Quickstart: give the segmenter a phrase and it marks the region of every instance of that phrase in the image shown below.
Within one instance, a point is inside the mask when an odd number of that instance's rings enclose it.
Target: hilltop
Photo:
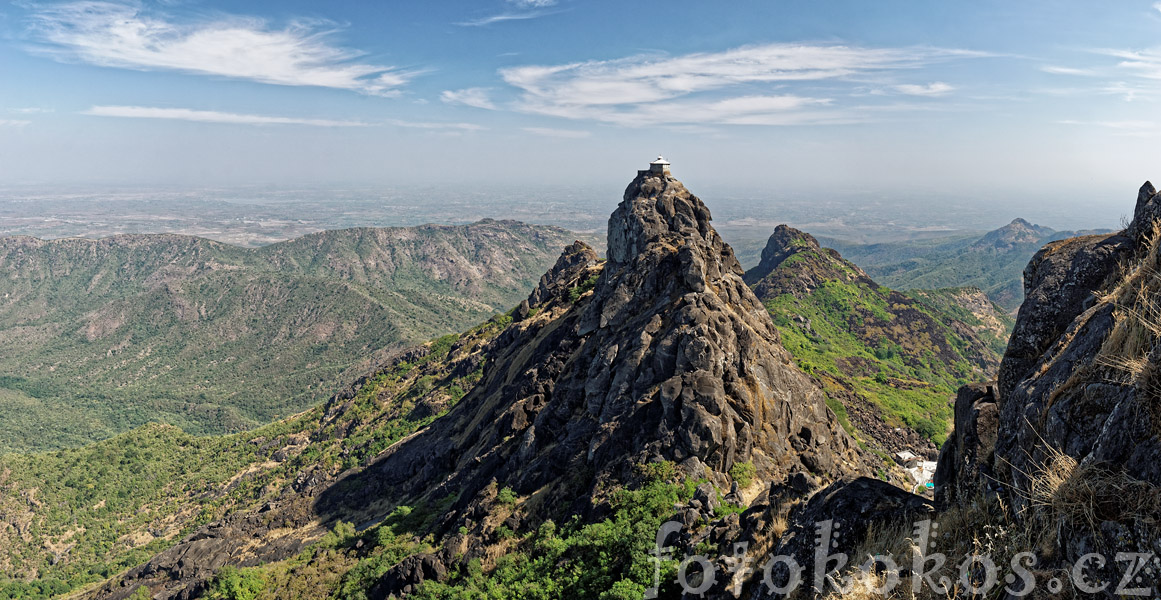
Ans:
[[[123,235],[97,240],[0,237],[0,341],[7,350],[0,359],[0,451],[47,449],[85,444],[151,421],[167,422],[199,435],[247,429],[312,406],[402,347],[465,328],[515,304],[573,236],[562,229],[487,219],[471,225],[349,229],[323,232],[251,250],[195,237],[175,235]]]
[[[891,453],[903,450],[934,455],[936,443],[942,442],[952,415],[948,400],[960,385],[995,374],[1011,322],[980,290],[969,288],[899,292],[878,284],[857,266],[843,258],[837,251],[821,247],[813,236],[782,224],[769,238],[760,264],[747,272],[745,278],[770,313],[796,363],[827,391],[831,407],[867,441]]]
[[[1023,300],[1022,281],[1023,268],[1037,251],[1047,242],[1082,235],[1107,233],[1107,230],[1057,231],[1017,218],[1007,225],[978,237],[960,236],[941,241],[928,241],[921,244],[902,242],[862,245],[827,239],[826,243],[840,250],[846,257],[863,267],[869,275],[885,285],[902,290],[959,287],[976,287],[984,291],[993,302],[1013,314]]]
[[[156,598],[191,597],[226,586],[256,586],[258,597],[379,597],[421,590],[423,597],[460,597],[485,586],[504,597],[521,590],[561,590],[589,597],[608,590],[639,596],[651,579],[645,552],[662,521],[676,514],[687,527],[679,543],[689,548],[721,544],[737,534],[765,544],[791,503],[835,478],[871,473],[863,454],[826,406],[824,392],[796,367],[729,248],[714,231],[705,205],[668,174],[641,172],[610,219],[607,262],[582,242],[570,245],[517,308],[470,330],[403,352],[320,407],[245,434],[195,439],[157,425],[79,451],[4,458],[3,521],[21,525],[0,530],[21,574],[64,589],[114,576],[86,597],[119,598],[142,592]],[[142,478],[133,466],[144,461],[165,469],[171,476]],[[67,473],[61,485],[36,483],[53,472]],[[102,463],[100,475],[80,465]],[[45,502],[23,502],[30,492]]]

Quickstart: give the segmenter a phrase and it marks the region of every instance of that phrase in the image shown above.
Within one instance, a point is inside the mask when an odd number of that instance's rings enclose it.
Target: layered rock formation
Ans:
[[[458,523],[479,492],[496,481],[522,495],[540,492],[546,504],[584,513],[601,504],[601,490],[633,480],[634,465],[668,459],[693,478],[707,477],[721,488],[730,488],[729,469],[738,462],[753,462],[759,479],[769,481],[800,470],[828,478],[859,471],[862,463],[853,445],[824,404],[823,394],[791,362],[762,306],[746,286],[734,255],[712,227],[707,207],[669,174],[641,173],[633,182],[609,222],[607,263],[593,265],[591,250],[574,246],[529,300],[528,318],[517,323],[499,339],[493,366],[479,385],[452,412],[412,440],[393,449],[369,470],[377,474],[367,483],[385,494],[444,496],[456,492],[464,499],[448,518]],[[591,291],[572,299],[564,291],[578,290],[596,275]]]
[[[478,383],[454,406],[420,404],[411,411],[448,411],[424,429],[399,441],[366,465],[340,474],[304,470],[278,505],[207,527],[98,595],[117,599],[144,582],[164,598],[196,594],[197,581],[173,581],[187,573],[199,580],[223,564],[279,558],[296,547],[289,541],[313,535],[337,516],[354,523],[378,523],[399,504],[443,506],[432,527],[441,545],[437,552],[411,558],[381,580],[376,594],[403,594],[425,578],[441,578],[448,568],[473,559],[493,560],[503,548],[495,543],[497,527],[516,529],[548,519],[597,518],[609,510],[610,495],[639,481],[641,464],[670,460],[685,477],[706,482],[691,504],[690,526],[712,517],[720,489],[729,501],[745,506],[747,498],[768,501],[770,487],[789,480],[811,483],[783,488],[794,498],[821,482],[868,473],[862,454],[826,405],[822,391],[793,364],[763,306],[747,286],[735,255],[712,227],[707,207],[670,174],[639,172],[608,222],[608,261],[600,262],[591,248],[580,242],[570,245],[527,300],[512,313],[513,322],[475,355],[450,368],[453,374],[483,369]],[[283,523],[295,532],[282,535],[276,549],[253,530],[228,527],[246,520]],[[340,414],[353,410],[351,401],[338,398],[327,408],[319,434],[342,435]],[[743,523],[736,514],[720,531],[767,537],[753,522]],[[213,546],[205,564],[194,567],[180,562],[196,544]],[[742,462],[753,475],[745,489],[729,473]],[[495,515],[500,489],[511,507],[500,522]]]

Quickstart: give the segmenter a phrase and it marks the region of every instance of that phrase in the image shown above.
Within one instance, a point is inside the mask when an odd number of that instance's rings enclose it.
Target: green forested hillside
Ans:
[[[100,240],[0,238],[0,342],[6,350],[0,357],[0,452],[76,446],[155,420],[175,425],[192,434],[236,432],[303,409],[333,393],[336,384],[368,369],[400,346],[462,329],[518,302],[573,237],[563,229],[485,220],[471,226],[333,230],[257,249],[243,249],[199,238],[170,235],[119,236]]]
[[[839,250],[843,256],[862,267],[871,277],[883,284],[901,290],[950,288],[967,286],[980,288],[997,304],[1013,314],[1023,300],[1023,269],[1034,254],[1049,241],[1099,231],[1060,232],[1016,218],[1011,223],[977,238],[963,236],[920,242],[903,242],[865,245],[844,243],[838,240],[825,239],[824,243]]]
[[[414,349],[352,385],[349,392],[311,410],[247,432],[221,436],[192,436],[170,425],[151,424],[81,448],[0,456],[0,598],[47,598],[114,575],[169,546],[192,529],[238,509],[296,494],[304,479],[331,478],[341,470],[364,465],[391,444],[434,420],[457,402],[480,378],[489,343],[513,319],[503,314],[460,335],[447,335]]]
[[[951,416],[950,399],[962,384],[993,376],[1012,322],[977,289],[919,290],[904,294],[880,285],[833,250],[821,248],[812,235],[781,225],[771,237],[759,266],[747,272],[746,278],[771,314],[782,335],[782,341],[804,371],[815,376],[832,398],[831,407],[848,419],[846,408],[862,412],[867,403],[880,417],[874,420],[860,414],[859,427],[878,430],[862,432],[871,439],[894,427],[907,426],[937,443],[943,442]],[[882,421],[889,429],[883,429],[874,421]]]

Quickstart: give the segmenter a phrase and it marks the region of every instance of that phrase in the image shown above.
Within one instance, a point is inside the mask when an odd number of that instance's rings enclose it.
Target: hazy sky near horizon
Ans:
[[[127,2],[21,2],[0,3],[0,184],[110,183],[119,185],[317,183],[623,182],[657,153],[665,153],[681,178],[752,188],[851,189],[1063,194],[1108,192],[1117,201],[1131,196],[1143,179],[1161,176],[1161,2],[898,2],[481,0],[408,2],[225,2],[182,0]]]

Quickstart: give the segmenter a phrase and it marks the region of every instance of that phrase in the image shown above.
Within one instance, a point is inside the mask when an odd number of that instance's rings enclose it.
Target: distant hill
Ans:
[[[844,243],[840,240],[824,239],[824,243],[837,249],[881,283],[902,290],[972,286],[980,288],[997,304],[1013,314],[1023,300],[1023,269],[1035,253],[1047,242],[1076,236],[1108,232],[1108,230],[1058,231],[1017,218],[1007,225],[978,237],[960,236],[916,243],[906,242],[865,245]]]
[[[0,358],[0,451],[43,449],[84,444],[151,421],[168,422],[197,435],[241,430],[302,410],[332,394],[336,384],[374,366],[395,348],[463,329],[518,303],[574,235],[562,229],[487,219],[471,225],[349,229],[323,232],[256,249],[246,249],[195,237],[172,235],[126,235],[97,240],[67,239],[48,241],[24,237],[0,238],[0,342],[6,350]]]
[[[1012,323],[979,289],[965,288],[900,292],[882,286],[834,250],[824,248],[810,235],[782,224],[769,239],[760,264],[746,273],[746,280],[770,312],[783,337],[783,342],[801,368],[816,378],[828,394],[832,408],[887,451],[932,449],[925,440],[942,441],[952,415],[948,400],[963,383],[994,376]],[[911,437],[896,428],[910,428],[922,437]]]

